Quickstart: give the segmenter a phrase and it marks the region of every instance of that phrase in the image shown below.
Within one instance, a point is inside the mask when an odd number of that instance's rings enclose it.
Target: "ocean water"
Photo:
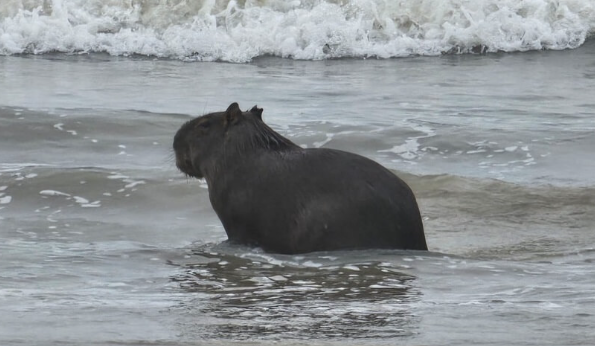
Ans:
[[[557,1],[263,1],[9,0],[0,5],[0,345],[592,345],[595,338],[595,106],[595,5],[591,0]],[[288,256],[227,244],[224,230],[210,206],[205,182],[186,178],[176,170],[171,146],[176,129],[194,116],[224,109],[234,101],[243,108],[264,107],[263,118],[271,127],[304,147],[327,147],[352,151],[377,160],[407,181],[418,197],[430,252],[374,250],[330,252]]]

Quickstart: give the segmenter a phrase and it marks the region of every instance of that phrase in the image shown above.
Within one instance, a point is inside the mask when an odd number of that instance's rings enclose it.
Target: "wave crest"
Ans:
[[[268,55],[309,60],[350,57],[364,58],[369,57],[385,58],[452,53],[570,49],[578,47],[595,31],[595,4],[590,0],[533,0],[520,2],[515,0],[436,0],[391,2],[380,0],[244,0],[240,1],[220,0],[9,0],[0,5],[0,54],[41,54],[55,51],[68,53],[105,52],[114,55],[143,55],[187,60],[245,62],[262,55]]]

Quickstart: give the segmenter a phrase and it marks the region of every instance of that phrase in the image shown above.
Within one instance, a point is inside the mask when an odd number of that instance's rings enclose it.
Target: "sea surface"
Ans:
[[[0,345],[515,345],[594,345],[595,335],[595,6],[592,0],[352,1],[271,1],[3,0],[0,4]],[[210,205],[205,182],[187,178],[175,168],[172,144],[174,133],[185,121],[209,112],[223,110],[234,101],[246,110],[255,105],[264,108],[263,119],[274,129],[303,147],[324,147],[352,151],[380,162],[408,182],[418,197],[430,252],[379,250],[326,252],[289,256],[226,243],[225,232]]]

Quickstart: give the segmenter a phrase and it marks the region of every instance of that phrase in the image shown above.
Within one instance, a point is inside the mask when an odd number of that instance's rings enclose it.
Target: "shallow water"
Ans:
[[[299,61],[263,57],[244,65],[88,55],[0,56],[0,343],[8,345],[139,345],[252,344],[372,345],[385,344],[423,345],[462,344],[489,345],[589,345],[595,337],[592,326],[595,313],[595,170],[592,151],[595,140],[595,114],[591,91],[595,85],[595,46],[590,42],[572,51],[428,57],[387,60],[347,60]],[[246,110],[256,104],[264,108],[264,121],[302,146],[344,149],[366,155],[394,170],[411,185],[419,200],[431,252],[359,251],[283,256],[226,244],[224,231],[209,204],[205,184],[184,178],[174,167],[171,143],[176,129],[192,116],[222,109],[235,100]]]

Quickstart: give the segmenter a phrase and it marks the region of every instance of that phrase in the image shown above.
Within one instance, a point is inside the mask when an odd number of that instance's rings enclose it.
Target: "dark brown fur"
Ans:
[[[377,163],[359,155],[332,149],[303,149],[274,131],[262,121],[262,109],[255,107],[243,113],[236,102],[224,112],[211,113],[187,122],[176,133],[173,144],[177,167],[188,176],[207,179],[211,204],[222,222],[230,241],[260,246],[267,251],[289,254],[342,249],[385,248],[427,250],[421,217],[414,195],[408,186],[394,174]]]

